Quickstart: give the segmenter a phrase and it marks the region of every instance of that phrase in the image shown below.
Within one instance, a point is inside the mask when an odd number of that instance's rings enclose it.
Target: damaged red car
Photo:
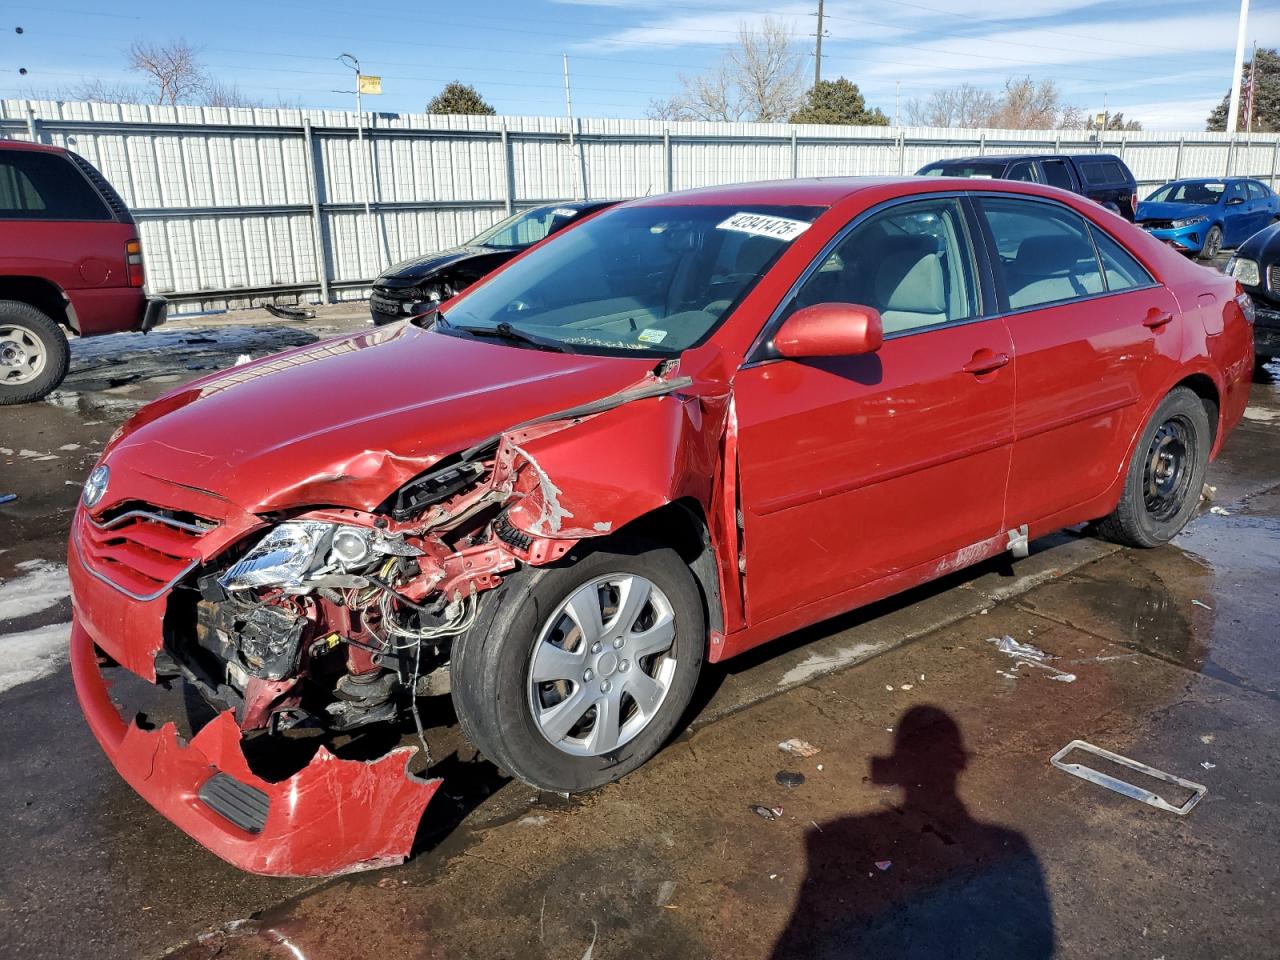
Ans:
[[[73,675],[90,726],[122,776],[161,813],[230,863],[263,874],[326,874],[403,860],[438,781],[409,770],[414,746],[394,746],[380,756],[344,756],[331,738],[372,730],[408,730],[420,696],[448,687],[464,734],[499,767],[539,789],[578,793],[617,779],[649,759],[676,730],[702,669],[788,632],[1001,553],[1062,526],[1094,521],[1102,534],[1139,547],[1168,542],[1195,511],[1205,469],[1243,413],[1253,366],[1249,302],[1233,280],[1202,269],[1083,198],[1034,184],[928,179],[801,180],[706,189],[619,204],[543,242],[428,316],[296,350],[194,381],[144,408],[113,437],[86,483],[70,537]],[[108,667],[197,690],[220,712],[187,738],[173,726],[126,721],[107,691]],[[282,778],[260,773],[246,757],[309,730],[318,738],[308,761]]]

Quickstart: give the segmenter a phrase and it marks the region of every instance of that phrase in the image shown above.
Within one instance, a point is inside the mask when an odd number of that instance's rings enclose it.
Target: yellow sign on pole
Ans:
[[[1096,114],[1094,118],[1095,126],[1100,129],[1106,126],[1107,120],[1107,112],[1101,112]]]
[[[358,77],[358,89],[361,94],[379,95],[382,94],[382,82],[380,76],[359,74]]]

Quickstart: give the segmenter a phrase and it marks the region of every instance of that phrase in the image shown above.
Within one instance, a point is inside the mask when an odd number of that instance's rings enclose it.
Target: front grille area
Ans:
[[[376,312],[396,317],[403,317],[402,304],[414,302],[413,298],[409,295],[409,289],[393,289],[381,287],[374,287],[370,299],[370,306]]]
[[[1280,262],[1276,262],[1267,267],[1267,287],[1274,293],[1280,294]]]
[[[1140,226],[1149,230],[1165,230],[1174,228],[1172,220],[1152,220],[1150,219],[1141,221]]]
[[[150,600],[162,595],[199,563],[200,556],[198,546],[200,539],[216,527],[216,523],[199,517],[179,516],[148,505],[132,505],[99,522],[82,511],[79,519],[76,542],[85,566],[96,576],[135,599]]]

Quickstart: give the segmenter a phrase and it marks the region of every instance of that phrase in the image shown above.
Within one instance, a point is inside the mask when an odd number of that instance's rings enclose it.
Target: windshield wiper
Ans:
[[[562,353],[574,353],[565,343],[525,332],[514,327],[510,323],[501,322],[492,327],[460,325],[448,321],[440,314],[437,320],[449,329],[480,337],[488,337],[506,340],[510,342],[527,344],[539,349]]]

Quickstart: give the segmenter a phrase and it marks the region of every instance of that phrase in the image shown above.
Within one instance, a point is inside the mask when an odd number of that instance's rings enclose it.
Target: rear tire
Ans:
[[[66,337],[55,321],[31,305],[18,301],[0,300],[0,405],[31,402],[46,396],[62,382],[69,366],[70,352]]]
[[[706,627],[701,595],[688,567],[674,550],[635,541],[615,540],[593,548],[580,545],[557,566],[519,569],[485,597],[475,626],[454,643],[451,668],[452,696],[464,735],[496,764],[534,788],[562,793],[584,792],[618,779],[649,760],[669,739],[691,701],[705,654]],[[632,613],[622,590],[647,597]],[[584,613],[590,602],[601,620],[593,632]],[[555,680],[535,681],[535,672]]]
[[[1201,249],[1197,255],[1198,260],[1212,261],[1221,250],[1223,237],[1221,228],[1215,225],[1209,230]]]
[[[1098,532],[1102,537],[1127,546],[1147,548],[1167,543],[1180,532],[1195,511],[1204,482],[1212,431],[1203,403],[1192,390],[1179,386],[1169,393],[1159,405],[1138,439],[1127,470],[1121,499],[1115,510],[1098,524]]]

